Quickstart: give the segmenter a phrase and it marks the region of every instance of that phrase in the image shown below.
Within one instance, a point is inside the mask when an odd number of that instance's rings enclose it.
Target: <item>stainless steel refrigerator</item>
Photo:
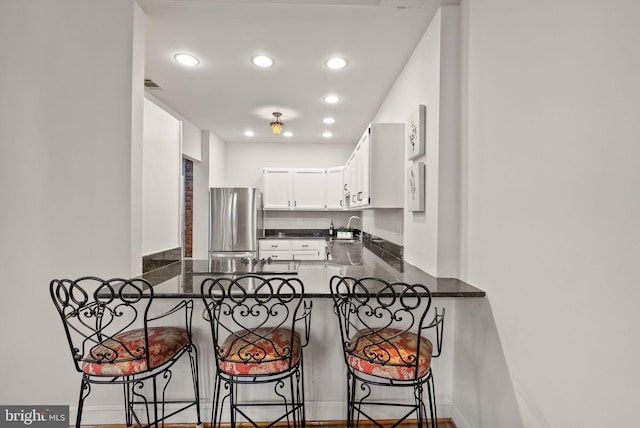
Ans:
[[[256,258],[258,251],[258,239],[264,236],[262,201],[262,193],[256,188],[210,188],[209,253],[209,259],[225,257],[241,257]]]

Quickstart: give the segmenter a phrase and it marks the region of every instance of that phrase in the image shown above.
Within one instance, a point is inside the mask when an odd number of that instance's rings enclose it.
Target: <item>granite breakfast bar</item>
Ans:
[[[310,344],[304,349],[305,393],[307,421],[342,420],[346,418],[346,373],[339,336],[339,329],[329,291],[329,281],[334,275],[358,277],[376,277],[391,282],[421,283],[427,286],[432,293],[433,305],[446,311],[445,321],[443,355],[433,361],[438,413],[439,418],[448,418],[452,414],[450,409],[453,381],[453,357],[455,350],[454,326],[457,312],[464,300],[485,297],[485,292],[456,278],[436,278],[406,262],[388,263],[366,247],[357,248],[359,259],[346,263],[344,259],[316,261],[278,261],[237,266],[237,271],[216,272],[207,260],[185,260],[150,272],[142,276],[153,285],[155,304],[170,307],[174,299],[193,299],[195,304],[193,320],[193,329],[199,352],[201,398],[204,414],[210,414],[212,394],[212,381],[215,368],[209,326],[202,316],[204,307],[201,299],[200,286],[203,280],[208,277],[238,275],[250,270],[259,274],[280,276],[289,275],[297,277],[304,283],[305,297],[313,301]],[[406,400],[409,396],[398,397],[398,391],[394,391],[394,397],[380,396],[385,399],[398,398]],[[254,396],[244,396],[244,400],[259,399],[259,392]],[[270,415],[265,413],[264,420],[268,420]]]

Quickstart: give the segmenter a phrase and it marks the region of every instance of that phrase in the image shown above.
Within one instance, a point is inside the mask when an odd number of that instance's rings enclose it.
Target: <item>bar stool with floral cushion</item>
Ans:
[[[255,427],[262,421],[266,427],[286,423],[288,427],[305,428],[303,365],[303,348],[308,344],[310,331],[311,302],[303,300],[304,284],[297,278],[265,277],[249,274],[237,277],[221,278],[206,278],[201,285],[201,291],[206,309],[204,316],[210,322],[216,366],[212,418],[212,428],[220,427],[223,419],[223,406],[228,402],[231,428],[243,419]],[[243,401],[242,397],[250,398]]]
[[[80,428],[84,403],[91,391],[92,385],[123,385],[126,427],[134,423],[141,427],[157,426],[171,416],[195,406],[198,425],[201,425],[199,398],[197,351],[192,341],[191,322],[194,302],[183,300],[165,313],[153,316],[149,313],[153,299],[153,289],[148,282],[142,279],[113,279],[105,280],[94,277],[83,277],[75,280],[57,279],[50,282],[50,294],[61,318],[76,370],[82,374],[76,426]],[[193,383],[193,399],[167,399],[169,383],[173,376],[173,366],[183,356],[188,356],[190,377]],[[165,412],[167,404],[176,405],[169,414]],[[137,411],[142,405],[145,411],[140,416]]]
[[[396,426],[411,417],[415,418],[419,427],[431,426],[437,428],[437,418],[434,383],[431,364],[432,358],[440,355],[442,344],[444,309],[439,314],[436,307],[430,316],[431,295],[427,287],[419,284],[393,283],[370,277],[360,278],[333,276],[330,280],[330,289],[341,332],[341,340],[347,371],[347,427],[358,426],[362,417],[381,427],[376,418],[384,407],[385,420],[393,414]],[[394,400],[377,395],[376,391],[388,388],[410,388],[413,398],[410,402],[400,400],[401,394],[394,394]],[[434,329],[435,349],[433,343],[425,334],[428,329]],[[429,402],[430,419],[428,419],[424,398],[425,387]]]

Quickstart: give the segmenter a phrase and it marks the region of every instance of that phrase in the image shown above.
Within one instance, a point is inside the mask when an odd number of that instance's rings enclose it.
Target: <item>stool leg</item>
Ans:
[[[87,381],[83,375],[81,382],[79,398],[78,408],[76,420],[76,428],[81,428],[81,421],[84,402],[87,397],[91,391],[91,387],[88,381]]]
[[[431,424],[432,428],[438,428],[437,415],[436,405],[435,388],[432,373],[430,373],[427,382],[427,388],[429,399],[430,412],[431,420]]]
[[[300,428],[305,428],[306,426],[305,396],[304,387],[305,387],[304,378],[304,374],[303,363],[301,360],[299,371],[300,376],[298,382],[298,387],[299,395],[298,404],[300,407],[301,413],[301,417],[298,419]]]
[[[199,381],[198,360],[197,361],[198,354],[195,345],[191,344],[188,350],[190,364],[193,383],[195,400],[197,416],[197,425],[201,425],[202,423],[201,419],[200,406]]]
[[[131,391],[130,393],[131,384],[129,383],[130,379],[127,375],[123,384],[123,388],[125,405],[125,427],[132,427],[131,405],[132,407],[131,400]]]
[[[348,404],[347,409],[347,428],[353,428],[354,426],[355,399],[355,395],[356,383],[355,377],[348,370],[347,381],[347,400]]]

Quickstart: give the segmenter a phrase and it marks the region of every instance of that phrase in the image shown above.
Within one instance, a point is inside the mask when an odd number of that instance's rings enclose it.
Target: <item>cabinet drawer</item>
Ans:
[[[284,250],[282,251],[260,250],[259,254],[260,258],[264,258],[266,259],[270,258],[273,260],[291,260],[293,259],[291,251]]]
[[[292,251],[293,260],[324,260],[325,258],[322,253],[318,250],[306,251],[308,250],[299,250],[297,251]]]
[[[290,241],[286,240],[259,240],[259,248],[262,252],[262,250],[276,251],[289,250],[291,249],[291,245]]]
[[[291,240],[291,250],[313,250],[320,251],[324,249],[326,241],[321,239],[313,239],[309,240],[303,239]]]

